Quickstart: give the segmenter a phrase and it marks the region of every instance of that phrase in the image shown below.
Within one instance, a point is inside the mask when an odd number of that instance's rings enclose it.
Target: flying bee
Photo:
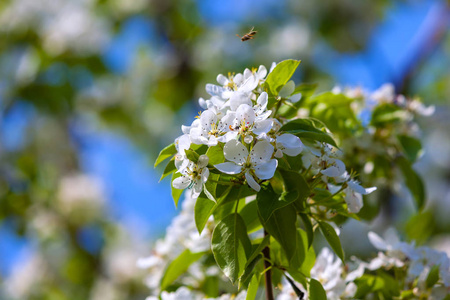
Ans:
[[[255,34],[256,36],[257,31],[254,30],[254,27],[252,27],[252,28],[249,32],[245,34],[241,37],[240,35],[236,34],[236,36],[240,37],[242,42],[253,39],[254,37]]]

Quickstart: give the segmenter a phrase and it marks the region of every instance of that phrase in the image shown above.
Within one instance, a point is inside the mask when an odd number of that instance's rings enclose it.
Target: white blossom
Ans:
[[[252,188],[257,191],[260,191],[260,186],[255,179],[254,176],[262,180],[264,180],[272,178],[279,162],[275,159],[272,159],[274,148],[268,141],[258,141],[250,152],[247,149],[243,144],[235,140],[231,140],[225,144],[224,151],[224,156],[229,162],[222,163],[214,166],[220,171],[227,174],[237,174],[244,173],[248,184]]]
[[[197,163],[189,162],[185,168],[179,169],[179,171],[182,175],[174,179],[172,183],[173,187],[179,189],[192,188],[193,192],[193,197],[196,198],[199,196],[203,188],[204,182],[205,184],[209,176],[209,170],[207,167],[209,160],[208,156],[202,154],[199,158]]]

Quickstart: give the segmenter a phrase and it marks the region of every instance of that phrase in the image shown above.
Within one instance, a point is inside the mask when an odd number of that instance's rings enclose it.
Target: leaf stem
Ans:
[[[274,300],[273,290],[272,283],[271,268],[272,266],[270,262],[270,250],[269,245],[262,250],[265,259],[264,260],[264,266],[265,270],[266,270],[264,274],[265,282],[266,299],[269,300]],[[264,236],[268,235],[267,231],[264,230]]]

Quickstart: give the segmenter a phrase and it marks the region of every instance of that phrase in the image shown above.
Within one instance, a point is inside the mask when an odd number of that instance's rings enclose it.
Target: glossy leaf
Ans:
[[[303,138],[310,139],[315,141],[324,142],[337,147],[337,145],[333,138],[327,133],[319,129],[314,126],[312,121],[305,119],[296,119],[287,123],[281,127],[280,131],[284,131],[295,135],[299,137],[299,138]]]
[[[285,60],[277,64],[275,68],[269,73],[265,82],[266,87],[268,90],[269,94],[273,95],[277,95],[280,90],[290,79],[294,73],[300,63],[300,60],[296,60],[288,59],[290,60]]]
[[[252,276],[252,277],[247,290],[246,300],[252,300],[256,299],[257,294],[259,286],[260,279],[260,275],[256,273]]]
[[[219,145],[214,146],[210,147],[209,148],[206,153],[209,159],[209,164],[213,166],[214,165],[222,163],[225,161],[223,149],[224,148]]]
[[[244,219],[247,229],[248,233],[254,232],[260,228],[261,228],[261,223],[259,219],[258,214],[257,201],[251,201],[244,206],[240,212],[239,212],[243,219]]]
[[[180,276],[187,271],[190,265],[205,255],[203,252],[196,253],[192,253],[187,249],[182,252],[179,256],[168,265],[161,280],[161,290],[165,290]]]
[[[177,151],[174,143],[172,143],[160,151],[160,152],[155,162],[154,167],[158,166],[160,163],[177,153]]]
[[[201,194],[198,198],[195,204],[194,210],[195,222],[199,235],[202,232],[209,218],[212,214],[216,206],[216,203]]]
[[[274,211],[270,218],[265,222],[264,227],[270,235],[274,237],[280,244],[286,255],[287,260],[290,261],[294,255],[296,251],[297,243],[297,238],[296,221],[297,217],[295,209],[290,205]]]
[[[315,279],[311,278],[310,280],[309,287],[309,299],[312,300],[327,300],[326,292],[320,282]]]
[[[186,149],[188,150],[185,150],[186,156],[189,160],[195,163],[197,163],[200,155],[196,152],[190,149]]]
[[[238,280],[240,276],[244,272],[247,259],[251,251],[251,243],[249,237],[247,236],[245,224],[242,218],[239,214],[233,213],[224,218],[223,220],[218,223],[213,232],[212,239],[212,251],[217,263],[227,277],[234,283]]]
[[[176,171],[176,169],[175,164],[173,159],[171,160],[170,160],[166,166],[160,179],[159,182],[167,176]]]
[[[319,222],[319,227],[323,235],[333,250],[336,254],[342,261],[345,265],[344,258],[344,254],[339,237],[336,232],[334,228],[329,224],[326,222]]]
[[[308,215],[300,213],[300,216],[304,225],[306,234],[307,236],[308,244],[308,248],[311,247],[314,237],[313,225]]]

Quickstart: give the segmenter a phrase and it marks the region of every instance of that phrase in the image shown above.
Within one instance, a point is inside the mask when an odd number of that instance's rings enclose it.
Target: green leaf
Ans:
[[[301,229],[297,229],[296,248],[295,254],[294,255],[290,261],[290,265],[291,267],[296,269],[300,269],[305,259],[308,248],[307,245],[307,240],[306,233]],[[304,237],[305,239],[302,238]]]
[[[158,166],[163,161],[177,153],[177,151],[174,143],[173,143],[169,145],[162,150],[161,151],[158,156],[155,162],[154,167]]]
[[[431,288],[432,287],[438,282],[439,278],[439,265],[434,265],[429,272],[429,273],[426,280],[426,285],[427,289]]]
[[[246,232],[247,232],[244,222],[239,214],[233,213],[224,218],[223,220],[218,223],[213,232],[212,239],[212,251],[216,261],[219,266],[230,280],[235,283],[244,271],[248,256],[250,255],[251,249],[251,242]]]
[[[160,179],[159,182],[164,178],[169,175],[176,170],[175,164],[173,159],[171,160],[170,160],[166,166]]]
[[[246,268],[249,263],[249,262],[253,261],[256,257],[262,253],[263,249],[269,245],[270,239],[270,235],[266,235],[262,241],[261,242],[255,249],[250,256],[246,265]]]
[[[397,137],[404,152],[406,156],[411,163],[413,163],[421,156],[423,152],[422,147],[420,140],[417,139],[413,137],[406,135],[398,135]]]
[[[258,208],[258,211],[263,223],[266,223],[267,221],[272,215],[275,211],[289,204],[291,202],[283,201],[279,199],[280,195],[276,194],[270,185],[261,190],[257,195],[257,199],[256,200]]]
[[[216,206],[216,203],[208,198],[201,195],[200,195],[197,200],[195,204],[194,212],[195,222],[199,234],[201,234],[209,218],[212,214]]]
[[[327,300],[326,292],[320,282],[315,279],[311,278],[310,280],[309,289],[309,299],[312,300]]]
[[[421,210],[424,206],[425,202],[425,188],[423,182],[418,174],[414,170],[410,162],[406,158],[402,157],[398,157],[396,161],[405,179],[405,183],[412,195],[414,199],[417,210]]]
[[[301,213],[299,214],[303,222],[307,236],[308,244],[308,248],[311,247],[314,237],[314,232],[312,223],[310,219],[306,214]]]
[[[301,274],[305,278],[310,276],[310,270],[314,267],[316,259],[315,251],[314,251],[313,247],[308,247],[307,242],[308,244],[306,233],[302,230],[298,228],[297,235],[297,252],[291,261],[288,271],[294,278],[298,277],[297,273]]]
[[[424,211],[414,215],[408,220],[404,226],[406,235],[410,241],[415,241],[419,245],[424,244],[436,230],[435,216],[432,212],[428,211]]]
[[[292,204],[281,208],[273,212],[270,218],[265,222],[264,227],[270,235],[274,237],[280,244],[286,255],[289,262],[296,252],[297,240],[296,220],[297,218],[296,212]]]
[[[377,127],[381,127],[387,124],[405,119],[407,115],[407,112],[403,110],[398,106],[394,104],[382,104],[374,108],[372,113],[371,124],[372,125]]]
[[[251,201],[244,206],[240,212],[239,212],[243,219],[244,219],[247,229],[248,233],[254,232],[260,228],[261,228],[261,224],[258,215],[257,201]]]
[[[260,276],[260,275],[256,273],[253,275],[247,290],[246,300],[252,300],[256,299],[257,294],[259,286]]]
[[[186,149],[188,150],[185,150],[186,156],[189,160],[195,163],[197,163],[200,155],[196,152],[190,149]]]
[[[284,192],[280,198],[280,200],[285,200],[289,204],[295,201],[300,202],[304,202],[310,194],[310,188],[303,176],[298,172],[283,170],[278,170],[282,176],[284,184]]]
[[[268,90],[269,94],[276,96],[280,90],[290,79],[294,73],[300,63],[300,60],[296,60],[288,59],[290,60],[285,60],[277,64],[275,68],[268,75],[265,84]]]
[[[344,258],[344,253],[341,244],[340,240],[335,230],[331,225],[326,222],[319,222],[319,227],[323,235],[333,250],[342,261],[345,265]]]
[[[368,294],[373,292],[378,291],[384,288],[384,280],[381,278],[377,276],[368,274],[364,274],[363,276],[355,280],[355,282],[357,286],[357,291],[354,298],[358,299],[363,298]]]
[[[204,256],[204,252],[192,253],[187,249],[179,255],[176,259],[169,264],[165,271],[160,284],[161,290],[165,290],[180,276],[187,271],[190,265],[199,259]]]
[[[225,161],[223,149],[220,145],[216,145],[216,146],[209,147],[209,148],[206,153],[209,159],[209,164],[213,166],[214,165],[222,163]]]
[[[180,197],[184,190],[180,189],[178,189],[174,188],[172,184],[173,180],[181,176],[181,174],[179,173],[174,173],[172,174],[171,185],[171,194],[174,201],[175,206],[177,207]]]
[[[297,136],[300,138],[310,139],[315,141],[324,142],[337,147],[337,144],[331,136],[325,132],[317,128],[313,124],[313,122],[307,119],[296,119],[289,122],[282,126],[280,130]]]

